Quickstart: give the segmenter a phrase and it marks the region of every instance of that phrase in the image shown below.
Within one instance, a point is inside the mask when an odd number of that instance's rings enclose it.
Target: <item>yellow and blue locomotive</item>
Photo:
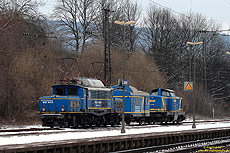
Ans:
[[[138,91],[135,87],[129,86],[125,86],[125,90],[124,97],[125,101],[124,108],[125,120],[126,124],[130,125],[130,122],[137,122],[140,124],[141,124],[146,121],[146,118],[149,118],[150,114],[149,107],[150,107],[149,102],[149,94],[145,92],[141,91]],[[114,90],[113,91],[113,95],[115,106],[115,111],[121,116],[122,111],[123,93],[123,87],[118,85],[119,86],[113,86]]]
[[[43,122],[43,126],[47,126],[52,127],[56,126],[67,127],[79,127],[77,126],[85,127],[107,125],[114,125],[119,124],[120,120],[118,116],[115,113],[114,108],[114,104],[112,98],[112,88],[106,88],[103,83],[99,80],[86,78],[83,78],[76,81],[67,81],[66,83],[62,83],[52,86],[53,90],[53,95],[49,96],[41,97],[39,100],[39,116]]]
[[[182,98],[176,96],[174,91],[173,90],[165,89],[158,88],[151,91],[150,98],[150,115],[153,122],[168,123],[166,122],[178,123],[184,120],[185,118],[185,113],[183,110],[182,102]]]
[[[157,122],[162,124],[163,123],[179,123],[185,119],[185,113],[183,110],[182,102],[182,98],[176,96],[174,91],[172,90],[166,89],[162,89],[160,88],[152,90],[150,96],[149,94],[145,92],[139,91],[135,88],[131,86],[125,86],[125,95],[124,93],[125,100],[124,111],[126,124],[130,124],[130,122],[137,122],[140,124],[144,123],[144,122],[149,124]],[[115,111],[120,115],[122,111],[123,91],[123,87],[121,86],[114,86],[113,96],[115,105]]]

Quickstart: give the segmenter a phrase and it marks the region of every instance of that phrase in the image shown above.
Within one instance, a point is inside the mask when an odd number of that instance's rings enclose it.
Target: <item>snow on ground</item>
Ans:
[[[36,124],[38,125],[21,125],[17,126],[13,125],[2,125],[0,126],[0,130],[3,130],[8,129],[6,130],[15,129],[13,130],[18,129],[24,129],[29,128],[27,129],[32,128],[45,128],[47,127],[42,127],[42,125],[40,124]]]
[[[200,129],[217,128],[226,127],[230,128],[230,122],[219,122],[215,123],[196,123],[196,129],[192,129],[192,124],[173,125],[163,126],[146,126],[146,128],[142,128],[126,129],[126,133],[122,134],[121,133],[120,129],[116,130],[106,131],[93,131],[90,129],[85,132],[76,132],[79,129],[71,129],[75,132],[71,132],[70,133],[68,128],[68,133],[62,132],[64,133],[48,134],[33,135],[21,136],[2,136],[5,134],[1,133],[0,134],[0,146],[14,144],[23,144],[39,142],[44,142],[60,140],[81,139],[86,138],[105,137],[109,136],[128,135],[136,134],[149,133],[170,132],[174,131],[193,130]]]

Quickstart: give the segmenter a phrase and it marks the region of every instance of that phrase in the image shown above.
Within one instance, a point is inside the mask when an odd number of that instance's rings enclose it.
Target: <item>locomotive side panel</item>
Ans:
[[[112,98],[112,94],[111,90],[94,89],[88,89],[88,107],[89,112],[94,113],[96,115],[103,115],[107,113],[112,113],[114,109],[113,110]]]
[[[118,114],[122,113],[122,109],[123,95],[123,90],[120,88],[116,89],[113,92],[113,96],[115,109],[116,113],[120,113]],[[132,112],[131,101],[131,97],[130,97],[131,95],[129,91],[125,91],[125,107],[124,105],[125,109],[124,111],[127,115],[129,113],[127,112]]]
[[[149,111],[149,96],[147,96],[141,95],[145,93],[137,91],[134,87],[125,87],[125,107],[124,111],[125,115],[125,120],[126,124],[130,124],[130,122],[139,122],[140,124],[145,121],[145,116],[149,116],[150,112]],[[123,87],[121,86],[116,86],[112,87],[114,88],[113,94],[115,107],[116,112],[121,116],[122,111],[123,93]]]
[[[165,112],[166,110],[167,99],[165,99],[160,96],[150,96],[150,111],[153,112]]]
[[[170,112],[177,112],[181,111],[181,106],[180,105],[182,101],[182,98],[177,97],[173,97],[171,98],[167,98],[168,103],[167,104],[167,110]]]

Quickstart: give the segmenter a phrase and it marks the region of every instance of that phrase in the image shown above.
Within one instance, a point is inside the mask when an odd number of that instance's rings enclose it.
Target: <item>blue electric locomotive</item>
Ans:
[[[165,123],[169,122],[176,123],[174,122],[178,123],[184,120],[185,118],[185,113],[183,110],[182,102],[182,98],[176,96],[174,91],[173,90],[165,89],[158,88],[151,91],[150,98],[150,113],[151,117],[153,120],[153,122],[158,122]]]
[[[145,122],[146,118],[149,118],[150,114],[149,107],[149,94],[145,92],[139,91],[135,88],[131,86],[125,86],[125,110],[124,108],[125,120],[126,124],[130,125],[130,122],[138,122],[139,124],[143,124],[141,123]],[[118,85],[119,86],[113,86],[114,89],[113,94],[114,101],[115,105],[115,110],[119,115],[120,116],[122,112],[123,91],[123,87]]]
[[[68,127],[75,127],[79,126],[83,127],[96,125],[97,126],[106,125],[111,124],[109,125],[114,125],[119,124],[120,120],[118,116],[114,113],[114,104],[112,98],[112,88],[105,88],[103,84],[100,80],[83,78],[76,81],[70,81],[64,84],[63,83],[56,85],[52,86],[53,90],[53,95],[49,96],[41,97],[39,100],[39,116],[42,120],[44,126],[55,127],[53,126]]]

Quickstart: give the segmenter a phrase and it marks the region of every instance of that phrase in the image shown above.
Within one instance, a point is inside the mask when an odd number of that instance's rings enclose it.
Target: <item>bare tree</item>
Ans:
[[[36,18],[40,15],[38,11],[38,6],[42,6],[43,4],[42,2],[33,0],[3,0],[1,1],[0,2],[0,11],[2,15],[3,13],[5,17],[10,19],[2,28],[9,24],[12,20],[19,16],[24,17],[22,18],[27,18],[27,19],[32,17],[36,17]]]
[[[100,7],[97,19],[95,23],[96,26],[97,24],[97,29],[95,33],[97,33],[96,37],[102,40],[104,39],[104,31],[103,26],[104,16],[105,10],[109,11],[109,39],[111,46],[116,47],[120,47],[123,42],[123,26],[115,24],[114,25],[114,21],[118,20],[119,21],[125,21],[123,22],[129,21],[133,21],[138,22],[141,14],[139,4],[138,6],[137,2],[132,2],[129,0],[121,1],[123,0],[98,0],[98,1],[97,5],[99,9]],[[134,25],[126,26],[126,41],[128,53],[134,51],[136,46],[137,46],[137,42],[140,31],[140,29],[135,28]]]
[[[168,81],[173,80],[175,80],[170,77],[175,76],[174,78],[179,75],[177,71],[175,70],[177,65],[177,57],[178,47],[180,42],[179,31],[178,33],[179,27],[178,23],[175,17],[167,10],[158,8],[153,6],[149,10],[147,16],[144,20],[146,24],[146,28],[143,29],[142,40],[143,49],[151,56],[153,57],[159,68],[165,75],[168,80]]]
[[[122,12],[123,1],[119,0],[97,0],[97,8],[99,8],[98,11],[97,16],[97,20],[96,18],[95,23],[96,27],[95,36],[97,39],[104,40],[104,33],[105,11],[107,11],[108,15],[108,21],[107,21],[109,24],[109,32],[110,42],[112,45],[117,42],[116,37],[116,35],[120,32],[116,29],[118,28],[113,26],[115,25],[112,23],[116,20],[120,20],[118,19],[121,18]]]
[[[123,20],[126,21],[135,21],[137,26],[137,24],[140,18],[141,14],[140,8],[137,2],[134,2],[134,3],[129,0],[126,0],[123,7]],[[140,27],[139,29],[134,27],[134,25],[129,25],[126,29],[126,33],[127,39],[126,37],[127,41],[128,53],[133,52],[137,46],[137,42],[139,37],[140,31],[141,33]]]
[[[212,21],[207,19],[200,14],[193,14],[178,16],[174,15],[168,10],[162,9],[152,6],[149,10],[147,16],[144,20],[146,24],[146,28],[143,29],[142,42],[143,49],[147,54],[153,58],[161,72],[163,72],[169,86],[178,90],[183,90],[183,81],[189,78],[189,60],[191,57],[191,69],[192,81],[196,83],[196,90],[200,90],[195,95],[197,104],[200,108],[199,110],[203,109],[202,113],[207,114],[213,104],[210,101],[211,98],[216,103],[223,104],[223,101],[227,101],[229,98],[228,86],[229,82],[228,64],[224,63],[226,62],[223,57],[226,51],[226,45],[224,39],[216,32],[219,30],[219,26]],[[192,46],[192,50],[189,50],[187,43],[188,41],[193,42],[203,41],[203,45],[198,45]],[[208,104],[211,107],[207,107]]]
[[[92,30],[94,26],[93,23],[94,19],[95,20],[97,8],[96,9],[94,0],[58,0],[53,14],[53,17],[58,20],[59,31],[60,31],[64,32],[66,37],[68,37],[68,45],[69,45],[75,48],[76,53],[80,52],[84,52],[87,40],[92,36]]]

